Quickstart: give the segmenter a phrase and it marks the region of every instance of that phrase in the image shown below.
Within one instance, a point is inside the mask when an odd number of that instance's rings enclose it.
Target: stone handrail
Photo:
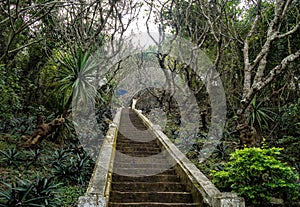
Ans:
[[[180,176],[183,181],[192,193],[194,198],[197,203],[202,203],[202,206],[217,207],[245,207],[245,203],[243,198],[239,197],[234,193],[221,193],[207,177],[186,157],[170,140],[160,129],[160,127],[152,124],[139,110],[134,110],[143,121],[152,131],[156,136],[159,141],[158,145],[159,144],[162,150],[166,151],[165,155],[169,155],[168,158],[175,160],[175,168],[177,172]]]
[[[178,149],[160,129],[160,127],[154,125],[142,114],[138,110],[134,110],[142,120],[156,136],[158,140],[158,143],[163,152],[170,161],[171,163],[175,163],[174,167],[181,179],[187,187],[190,192],[191,190],[195,202],[200,203],[202,207],[245,207],[245,203],[243,198],[239,197],[234,193],[224,193],[220,192],[206,176]],[[88,187],[85,195],[80,197],[78,203],[78,207],[106,207],[108,203],[108,199],[112,176],[113,164],[115,153],[116,141],[121,114],[122,109],[118,109],[113,121],[106,135],[102,146]]]
[[[115,116],[113,121],[110,125],[100,150],[96,163],[93,173],[90,180],[89,185],[86,192],[84,196],[79,197],[78,207],[103,207],[107,206],[109,192],[111,181],[111,176],[112,170],[115,151],[116,141],[121,114],[121,108],[119,108]]]

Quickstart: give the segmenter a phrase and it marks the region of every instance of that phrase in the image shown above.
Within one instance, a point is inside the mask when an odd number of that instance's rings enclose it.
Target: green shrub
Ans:
[[[300,153],[300,136],[296,137],[292,136],[283,136],[282,138],[278,139],[278,145],[283,146],[284,146],[284,150],[282,153],[283,158],[284,156],[284,160],[288,161],[290,163],[300,163],[300,157],[294,155],[299,155]]]
[[[61,205],[60,207],[67,207],[76,206],[78,199],[80,196],[84,195],[86,189],[79,185],[77,186],[65,186],[61,188],[60,189]]]
[[[84,187],[86,185],[93,170],[94,164],[94,163],[83,149],[84,148],[73,149],[67,148],[63,148],[54,152],[54,160],[52,164],[52,172],[55,176],[56,178],[69,184],[80,184]]]
[[[279,138],[283,137],[284,136],[288,136],[299,137],[300,135],[300,109],[300,99],[299,97],[296,103],[290,103],[280,108],[280,113],[276,121],[278,122],[278,132],[277,134]]]
[[[300,157],[294,155],[299,155],[300,153],[300,97],[297,102],[288,104],[285,106],[280,108],[280,115],[277,120],[279,128],[276,132],[277,137],[276,141],[276,146],[285,148],[284,149],[282,153],[283,159],[296,167],[297,167],[298,173],[300,173],[299,164],[300,166]]]
[[[48,179],[37,174],[34,180],[35,181],[23,180],[19,178],[18,181],[11,184],[1,181],[1,183],[4,187],[4,189],[0,189],[0,207],[11,207],[18,206],[22,207],[28,206],[53,207],[60,206],[59,203],[60,202],[59,198],[56,198],[55,195],[58,188],[59,184],[53,184],[52,178]]]
[[[22,102],[23,102],[22,94],[23,94],[25,89],[20,85],[20,81],[22,77],[22,72],[20,68],[13,68],[9,69],[4,66],[5,65],[0,64],[0,119],[0,131],[6,132],[10,126],[12,121],[10,120],[14,119],[16,113],[21,111],[23,108]]]
[[[244,197],[248,206],[270,206],[270,200],[272,197],[285,199],[285,202],[292,202],[296,200],[299,195],[299,185],[297,182],[298,176],[291,168],[275,158],[280,155],[281,148],[275,148],[265,149],[257,148],[246,148],[241,150],[237,150],[231,154],[230,161],[224,165],[223,171],[212,171],[213,181],[221,191],[235,191],[240,196]]]
[[[10,165],[14,165],[16,167],[18,166],[18,162],[20,159],[20,154],[17,150],[15,146],[13,149],[1,150],[0,151],[0,163],[2,164],[4,163],[9,166]]]

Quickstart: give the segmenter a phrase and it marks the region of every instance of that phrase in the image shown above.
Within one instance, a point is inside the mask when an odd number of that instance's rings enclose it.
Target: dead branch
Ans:
[[[35,147],[45,138],[50,135],[58,128],[64,124],[65,120],[62,116],[56,118],[50,122],[49,123],[45,123],[44,121],[44,117],[42,116],[38,116],[37,121],[37,125],[32,135],[30,136],[23,135],[22,138],[27,139],[27,141],[26,142],[21,144],[21,146],[26,147]]]

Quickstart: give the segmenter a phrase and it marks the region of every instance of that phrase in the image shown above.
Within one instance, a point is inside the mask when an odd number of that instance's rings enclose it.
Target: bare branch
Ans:
[[[31,45],[41,42],[43,39],[38,39],[38,40],[30,42],[24,45],[22,45],[22,46],[9,51],[8,50],[8,54],[17,52],[25,48],[30,46]]]
[[[293,29],[283,34],[278,35],[277,38],[278,39],[280,39],[293,34],[298,30],[300,26],[300,22],[297,22],[299,23],[295,26],[294,27]]]
[[[279,65],[275,66],[268,74],[264,79],[264,80],[258,83],[254,86],[254,90],[260,90],[263,88],[272,81],[274,80],[275,76],[280,74],[290,63],[294,61],[300,57],[300,50],[299,50],[293,54],[291,54],[284,58]]]

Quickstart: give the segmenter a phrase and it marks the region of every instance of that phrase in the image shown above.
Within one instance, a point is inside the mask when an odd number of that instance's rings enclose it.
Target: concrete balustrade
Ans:
[[[245,203],[243,198],[239,197],[234,193],[221,193],[209,179],[180,151],[160,129],[160,127],[153,125],[139,110],[135,110],[139,117],[143,120],[144,124],[148,126],[153,132],[156,136],[159,141],[160,148],[165,151],[165,155],[169,155],[170,162],[176,162],[175,168],[177,172],[190,191],[191,191],[196,202],[201,203],[203,207],[245,207]]]
[[[190,161],[186,157],[169,139],[160,129],[160,127],[154,125],[143,115],[139,111],[134,109],[134,110],[142,120],[156,136],[158,140],[158,144],[162,150],[162,153],[169,159],[170,163],[174,163],[175,169],[182,181],[187,187],[192,194],[195,202],[199,203],[201,207],[245,207],[245,203],[243,198],[239,197],[234,193],[224,193],[220,192],[206,176]],[[79,198],[78,207],[107,207],[109,194],[112,177],[113,166],[118,128],[120,123],[121,109],[119,109],[114,118],[113,122],[110,126],[99,153],[95,168],[85,195]]]
[[[120,123],[121,112],[121,108],[118,109],[113,121],[110,125],[99,153],[97,161],[86,192],[85,195],[80,197],[78,203],[78,207],[106,207],[107,205],[109,192],[111,181],[111,176],[114,158],[116,142],[118,132],[118,128]]]

